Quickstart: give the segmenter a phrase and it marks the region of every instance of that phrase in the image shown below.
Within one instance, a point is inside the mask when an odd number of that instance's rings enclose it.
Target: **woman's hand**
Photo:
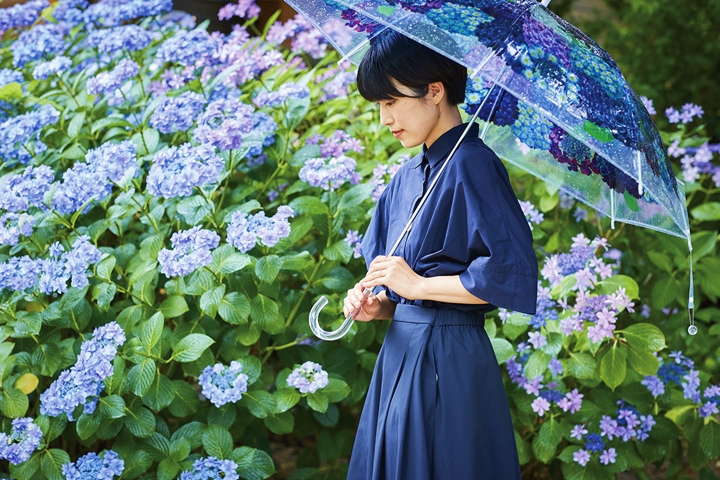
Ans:
[[[367,322],[375,319],[380,312],[382,307],[380,300],[374,293],[370,293],[367,299],[365,300],[361,310],[354,316],[355,320]],[[357,282],[353,289],[349,290],[347,295],[344,301],[343,310],[346,317],[356,310],[363,302],[365,286]]]
[[[371,288],[380,285],[386,286],[399,295],[409,300],[413,300],[418,299],[421,291],[420,287],[424,278],[413,271],[402,257],[394,256],[377,256],[372,262],[366,276],[361,282],[364,286]]]

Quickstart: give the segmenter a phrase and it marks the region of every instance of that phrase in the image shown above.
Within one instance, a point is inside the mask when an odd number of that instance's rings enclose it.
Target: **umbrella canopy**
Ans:
[[[499,157],[537,176],[611,218],[612,226],[616,220],[649,228],[686,239],[691,250],[689,223],[683,184],[676,179],[660,135],[642,102],[627,83],[613,59],[590,38],[534,0],[285,0],[321,31],[345,59],[359,63],[372,38],[385,29],[392,28],[469,68],[469,74],[464,111],[478,117],[483,126],[481,136]],[[694,308],[691,273],[690,309]],[[691,318],[691,334],[697,330]]]

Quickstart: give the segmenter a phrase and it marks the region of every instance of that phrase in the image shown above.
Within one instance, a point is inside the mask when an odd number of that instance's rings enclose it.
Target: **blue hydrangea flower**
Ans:
[[[183,93],[177,97],[165,97],[155,110],[150,119],[150,125],[161,132],[166,134],[178,131],[186,131],[192,127],[195,119],[203,110],[205,103],[205,99],[202,95],[195,92],[188,91]]]
[[[49,190],[54,177],[54,171],[48,166],[42,165],[37,167],[28,166],[22,174],[16,174],[8,176],[4,184],[0,189],[0,208],[14,213],[25,212],[31,207],[41,207],[45,193]]]
[[[586,442],[585,449],[589,451],[599,452],[605,448],[604,444],[600,435],[596,433],[591,433],[586,436]]]
[[[129,24],[107,29],[100,29],[92,31],[87,38],[88,43],[99,50],[100,53],[110,54],[121,50],[130,51],[135,51],[145,49],[152,41],[152,36],[147,30],[137,25]]]
[[[33,71],[33,77],[37,80],[44,80],[53,75],[64,72],[72,66],[72,61],[70,58],[63,56],[58,56],[49,61],[37,64]]]
[[[217,408],[227,403],[234,403],[242,398],[242,394],[247,391],[247,386],[248,376],[242,373],[242,364],[237,361],[232,361],[229,367],[217,362],[214,366],[206,366],[198,378],[198,382],[202,389],[202,394],[210,400]]]
[[[243,140],[243,135],[253,130],[253,107],[243,103],[237,99],[228,99],[212,101],[198,119],[198,125],[194,131],[194,137],[197,142],[214,146],[221,151],[225,151],[239,148]]]
[[[250,158],[247,164],[259,164],[264,163],[259,161],[258,157],[263,154],[263,148],[272,145],[275,141],[274,134],[278,127],[278,126],[274,119],[268,114],[262,111],[257,111],[252,115],[253,131],[265,134],[262,146],[256,145],[250,148],[247,153],[246,156]]]
[[[294,216],[293,210],[286,205],[279,207],[276,214],[271,217],[267,218],[264,211],[254,215],[250,215],[238,210],[232,213],[230,223],[227,229],[227,242],[232,245],[244,253],[250,250],[260,241],[263,245],[271,247],[275,245],[283,238],[287,237],[290,232],[290,226],[288,218]]]
[[[267,107],[278,107],[286,100],[290,98],[300,99],[309,97],[309,87],[289,82],[280,86],[278,90],[269,92],[265,91],[261,92],[254,98],[253,102],[260,108]]]
[[[211,456],[209,457],[197,459],[193,464],[193,470],[189,471],[183,471],[180,476],[180,480],[206,480],[210,479],[227,480],[239,480],[240,478],[236,471],[238,466],[233,460],[221,460]]]
[[[43,153],[48,147],[40,139],[41,130],[45,127],[56,123],[59,119],[59,112],[51,105],[45,104],[37,110],[30,112],[5,120],[0,126],[0,157],[6,163],[12,160],[17,160],[25,164],[32,158],[31,151],[36,155]]]
[[[181,30],[176,33],[176,35],[166,40],[158,49],[156,58],[162,62],[173,62],[185,66],[196,66],[196,64],[201,64],[208,65],[216,62],[217,52],[221,45],[220,39],[209,34],[206,30],[199,29],[195,29],[190,31]]]
[[[353,230],[349,230],[346,235],[344,239],[348,246],[353,249],[353,258],[359,258],[362,256],[361,251],[361,246],[362,242],[363,234],[359,234],[358,231]]]
[[[330,159],[316,158],[309,159],[301,169],[299,173],[299,178],[314,187],[320,187],[325,190],[332,191],[338,188],[348,181],[352,184],[357,184],[361,177],[355,172],[356,164],[355,160],[345,155],[337,157],[331,157]]]
[[[214,148],[206,145],[201,145],[194,147],[188,143],[178,146],[173,146],[156,153],[153,159],[153,164],[147,177],[147,189],[150,194],[166,198],[170,198],[178,196],[183,197],[191,195],[193,187],[199,187],[206,184],[216,182],[218,177],[225,167],[225,163],[215,152]]]
[[[16,245],[19,240],[19,236],[22,235],[27,237],[32,235],[35,219],[31,216],[23,213],[19,214],[9,212],[0,216],[0,245]]]
[[[106,143],[95,149],[90,150],[85,156],[86,162],[78,162],[71,168],[65,171],[63,175],[63,182],[57,186],[52,201],[53,208],[64,214],[74,213],[93,197],[98,201],[102,201],[112,193],[112,184],[124,185],[139,172],[136,160],[136,146],[132,141],[126,140],[120,143]],[[85,209],[90,210],[90,204]]]
[[[220,238],[217,233],[197,227],[191,229],[174,233],[171,239],[173,250],[163,248],[158,254],[158,261],[161,266],[161,272],[168,277],[179,276],[184,276],[198,269],[208,265],[212,262],[211,250],[218,246]]]
[[[110,71],[106,72],[102,72],[87,81],[87,90],[89,94],[100,95],[107,93],[111,93],[122,87],[124,83],[137,75],[139,71],[139,65],[133,61],[128,59],[123,59]]]
[[[117,453],[112,450],[108,450],[101,457],[93,451],[81,457],[75,462],[62,465],[62,472],[67,480],[113,480],[116,476],[120,477],[124,469],[124,460],[120,458]]]
[[[100,394],[104,387],[103,381],[114,372],[112,362],[116,356],[118,347],[124,343],[126,338],[123,330],[115,321],[94,329],[92,338],[83,342],[75,365],[68,370],[64,370],[52,385],[40,395],[40,413],[55,417],[65,412],[69,420],[73,421],[73,412],[77,406],[83,405],[86,413],[94,412]]]
[[[83,12],[84,21],[87,23],[102,26],[120,26],[123,22],[138,18],[159,15],[172,10],[172,0],[130,0],[123,2],[100,2],[92,4]]]
[[[17,40],[9,46],[13,54],[13,65],[16,67],[23,67],[29,62],[52,56],[52,55],[65,49],[66,45],[64,39],[66,32],[62,25],[47,23],[37,25],[29,30],[22,32]]]
[[[302,393],[314,393],[319,389],[326,387],[329,381],[327,372],[322,369],[321,365],[311,361],[307,361],[293,370],[287,379],[287,384],[292,387],[296,387]]]
[[[26,255],[21,257],[10,257],[7,262],[0,263],[0,289],[7,288],[14,291],[23,291],[32,288],[36,285],[38,276],[40,272],[40,264]]]
[[[16,70],[4,68],[0,70],[0,88],[10,83],[18,83],[22,84],[25,80],[22,72]]]
[[[88,0],[61,0],[57,1],[53,10],[53,16],[58,22],[63,23],[72,28],[73,27],[83,22],[83,9],[87,8],[88,4]]]
[[[12,421],[12,431],[10,436],[0,432],[0,459],[6,460],[15,465],[22,463],[28,460],[40,443],[42,436],[42,430],[34,423],[32,418],[17,418]]]
[[[189,30],[195,28],[196,24],[196,20],[194,16],[179,10],[173,10],[157,18],[149,27],[150,29],[163,32],[169,30],[180,29]]]
[[[38,18],[42,10],[50,5],[48,0],[32,0],[21,4],[17,4],[7,8],[0,8],[0,32],[4,32],[12,28],[22,28],[31,26]]]

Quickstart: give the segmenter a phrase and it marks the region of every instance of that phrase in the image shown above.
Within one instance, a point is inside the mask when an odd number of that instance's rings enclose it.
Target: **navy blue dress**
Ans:
[[[388,297],[397,303],[396,311],[380,351],[363,408],[350,461],[348,479],[355,480],[460,480],[464,479],[521,480],[520,468],[509,407],[497,360],[484,327],[484,314],[499,307],[532,314],[536,312],[537,262],[532,246],[532,236],[501,161],[478,137],[478,127],[475,123],[447,166],[421,212],[395,254],[402,256],[415,272],[423,276],[459,275],[464,288],[489,304],[464,305],[422,300],[409,301],[384,286]],[[362,244],[362,252],[368,266],[377,255],[388,254],[426,188],[465,129],[465,124],[452,128],[400,169],[380,198]]]

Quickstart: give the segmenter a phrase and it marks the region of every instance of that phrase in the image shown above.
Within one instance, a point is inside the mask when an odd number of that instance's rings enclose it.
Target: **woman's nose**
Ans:
[[[381,106],[380,111],[380,120],[382,125],[384,126],[391,125],[392,123],[392,118]]]

